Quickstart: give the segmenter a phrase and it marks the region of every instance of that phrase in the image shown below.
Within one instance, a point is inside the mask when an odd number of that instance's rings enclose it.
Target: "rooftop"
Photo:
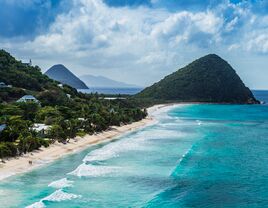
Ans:
[[[20,98],[17,102],[21,102],[30,101],[39,102],[34,96],[30,95],[24,95],[24,96]]]
[[[0,132],[4,130],[6,128],[6,124],[1,124],[0,127]]]
[[[43,129],[44,131],[49,129],[51,126],[49,125],[39,123],[35,123],[32,129],[38,132],[42,131]]]

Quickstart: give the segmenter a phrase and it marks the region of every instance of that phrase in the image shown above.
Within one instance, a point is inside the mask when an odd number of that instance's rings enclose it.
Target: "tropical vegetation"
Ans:
[[[168,102],[198,102],[221,103],[235,103],[244,104],[259,103],[254,97],[251,91],[245,85],[233,68],[225,60],[214,54],[210,54],[208,55],[196,60],[188,65],[167,76],[163,79],[149,87],[146,88],[141,92],[135,96],[138,99],[149,102],[161,102],[159,103]]]
[[[18,61],[5,51],[1,49],[0,54],[0,82],[4,82],[13,87],[0,88],[0,123],[6,127],[0,133],[0,158],[18,156],[37,149],[43,146],[47,147],[52,143],[57,141],[65,143],[78,135],[92,134],[104,131],[108,129],[112,126],[118,126],[141,120],[147,115],[147,111],[139,107],[129,99],[119,99],[109,100],[103,99],[103,96],[96,94],[84,94],[77,92],[77,90],[67,85],[61,85],[42,74],[38,66],[33,67]],[[22,96],[29,94],[35,96],[39,102],[15,102]],[[45,125],[49,128],[42,132],[36,131],[35,124],[40,124]]]

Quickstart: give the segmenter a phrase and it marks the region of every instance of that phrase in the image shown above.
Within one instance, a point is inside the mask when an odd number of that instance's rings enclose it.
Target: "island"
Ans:
[[[76,89],[88,89],[88,86],[74,74],[62,64],[58,64],[54,65],[45,72],[45,76],[46,75],[50,78],[59,82],[62,84],[66,84]]]
[[[248,89],[230,64],[217,55],[215,54],[210,54],[196,60],[188,65],[165,77],[165,78],[149,87],[146,88],[135,96],[135,98],[150,101],[153,103],[174,102],[191,102],[214,103],[248,104],[258,104],[259,102],[253,95],[249,88]]]

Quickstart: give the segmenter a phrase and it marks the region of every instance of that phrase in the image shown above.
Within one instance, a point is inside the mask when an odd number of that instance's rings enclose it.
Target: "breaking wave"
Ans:
[[[81,195],[71,194],[73,193],[67,193],[62,190],[63,189],[58,189],[60,190],[57,190],[50,195],[42,199],[38,202],[36,202],[31,205],[26,207],[27,208],[42,208],[46,207],[44,203],[44,201],[58,202],[68,200],[76,199],[81,197]]]
[[[66,178],[62,178],[62,179],[55,181],[52,182],[47,186],[59,189],[62,188],[68,187],[72,187],[73,185],[73,181],[71,181]]]
[[[88,165],[84,163],[80,165],[75,169],[75,170],[67,174],[81,177],[89,176],[93,177],[104,176],[108,174],[113,174],[117,172],[120,167],[111,166],[113,167],[107,166],[97,166],[89,164]]]

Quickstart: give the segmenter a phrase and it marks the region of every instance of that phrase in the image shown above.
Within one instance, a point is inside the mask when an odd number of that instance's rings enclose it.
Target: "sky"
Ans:
[[[63,64],[78,76],[88,74],[105,76],[117,80],[141,86],[147,86],[159,80],[194,60],[207,54],[213,53],[217,54],[229,62],[247,85],[252,89],[268,89],[268,0],[0,0],[0,47],[6,50],[20,60],[25,61],[32,59],[34,65],[40,66],[43,72],[55,64]]]

